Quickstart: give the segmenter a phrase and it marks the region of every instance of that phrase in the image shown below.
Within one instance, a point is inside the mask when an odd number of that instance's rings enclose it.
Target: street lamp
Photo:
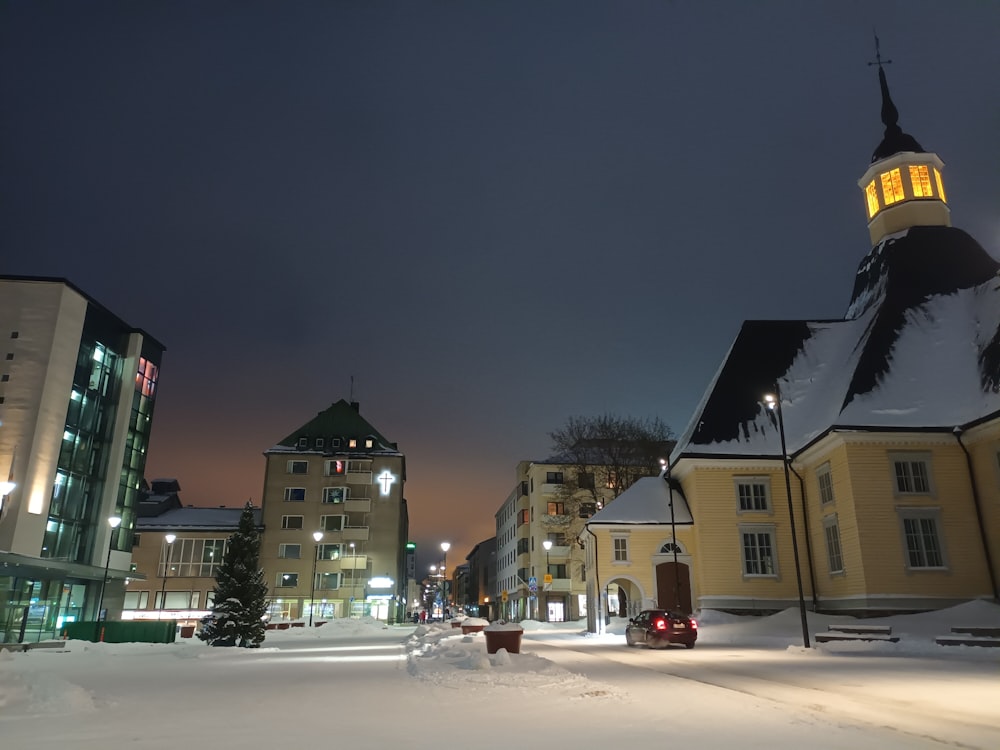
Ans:
[[[352,586],[351,609],[349,616],[353,616],[354,605],[356,598],[357,569],[356,564],[356,560],[357,556],[355,543],[351,542],[349,546],[352,552]]]
[[[118,516],[113,516],[107,519],[111,529],[108,547],[107,558],[100,593],[97,615],[98,620],[102,619],[101,614],[103,607],[103,600],[108,577],[111,553],[114,536],[114,532],[122,522],[122,518]]]
[[[675,512],[671,476],[671,467],[669,457],[661,460],[661,464],[664,468],[664,478],[667,484],[668,490],[669,506],[671,518],[672,546],[674,569],[674,582],[675,586],[674,597],[674,604],[680,610],[680,580],[678,560],[678,552],[679,548],[676,535]],[[689,607],[685,609],[685,614],[691,614],[686,611]]]
[[[166,534],[164,538],[166,545],[165,549],[163,579],[161,590],[160,605],[158,619],[162,619],[163,610],[165,609],[165,589],[171,555],[172,545],[176,539],[176,535],[172,534]]]
[[[443,553],[443,560],[441,568],[442,582],[442,619],[444,618],[447,605],[448,597],[446,572],[447,568],[447,553],[451,546],[450,542],[445,541],[440,544],[440,547]]]
[[[791,530],[791,535],[798,593],[798,601],[801,623],[803,642],[805,648],[810,648],[810,642],[802,582],[797,541],[797,537],[792,498],[790,489],[789,458],[787,453],[785,435],[781,405],[781,395],[777,382],[774,383],[774,394],[765,394],[764,398],[768,408],[776,413],[779,430],[785,484]]]
[[[549,553],[554,543],[549,539],[545,539],[542,544],[546,554],[546,561],[545,576],[549,576]],[[546,594],[546,599],[545,616],[544,621],[548,622],[548,609],[547,611],[548,594]],[[546,581],[545,578],[543,578],[543,587]]]
[[[310,602],[309,619],[309,626],[311,629],[313,622],[313,616],[316,575],[317,563],[319,552],[319,543],[323,537],[323,531],[315,531],[312,535],[315,541],[314,555],[312,571]]]

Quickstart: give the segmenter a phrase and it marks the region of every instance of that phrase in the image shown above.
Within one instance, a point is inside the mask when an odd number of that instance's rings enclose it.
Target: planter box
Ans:
[[[520,648],[523,630],[490,630],[484,629],[483,632],[486,639],[487,653],[494,654],[501,648],[505,649],[508,653],[520,653]]]
[[[306,623],[302,622],[293,622],[292,624],[291,622],[291,627],[305,627]]]
[[[180,626],[180,636],[183,638],[192,638],[195,633],[196,626],[192,625],[187,626]]]
[[[482,625],[461,625],[461,628],[464,635],[467,635],[473,633],[482,632],[486,626]]]
[[[462,625],[461,621],[451,621],[451,627],[456,629],[462,627]]]

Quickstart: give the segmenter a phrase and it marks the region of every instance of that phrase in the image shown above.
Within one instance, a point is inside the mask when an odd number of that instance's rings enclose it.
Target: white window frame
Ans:
[[[308,448],[308,437],[300,437],[297,442],[297,446],[300,450],[304,450]]]
[[[342,588],[342,582],[343,576],[342,572],[317,572],[316,577],[314,582],[316,591],[333,591]],[[327,587],[322,584],[324,577],[333,577],[337,585],[333,586]]]
[[[927,452],[894,452],[889,454],[889,459],[893,490],[895,496],[909,497],[916,496],[934,496],[934,482],[931,461],[931,454]],[[913,467],[921,464],[924,477],[918,477],[919,472],[914,472]],[[900,488],[901,479],[912,484],[912,488]],[[918,479],[926,482],[926,488],[917,488]],[[905,468],[900,477],[900,468]]]
[[[334,486],[324,487],[323,489],[321,502],[324,504],[330,504],[339,505],[350,499],[350,491],[348,487],[342,485],[340,486]],[[334,490],[340,491],[342,494],[342,500],[339,501],[328,499]]]
[[[286,473],[296,475],[308,475],[309,462],[306,460],[288,460],[286,463]],[[295,467],[304,467],[304,471],[296,471]]]
[[[843,549],[840,535],[839,520],[837,514],[832,514],[823,518],[824,537],[826,545],[828,569],[831,575],[843,574],[845,570],[843,556]]]
[[[914,507],[897,507],[905,568],[913,571],[944,570],[948,568],[947,559],[942,529],[940,508]],[[919,529],[918,545],[916,549],[911,549],[910,543],[911,537],[907,530],[907,521],[928,521],[932,524],[933,536],[939,564],[927,564],[932,562],[930,552],[926,544],[927,540],[925,536],[926,527],[924,523],[919,524],[924,528]],[[912,554],[916,554],[923,558],[922,563],[917,565],[912,564]]]
[[[324,476],[345,476],[347,472],[347,461],[342,459],[330,459],[325,462],[324,467]],[[330,470],[338,463],[343,465],[343,471],[338,473]]]
[[[777,579],[779,575],[776,528],[773,524],[739,524],[739,545],[742,575],[744,579]],[[770,554],[770,564],[771,570],[767,571],[766,556],[758,555],[758,562],[763,572],[755,572],[750,570],[750,565],[752,561],[748,558],[747,535],[753,535],[753,550],[760,552],[760,535],[767,535]]]
[[[143,610],[148,608],[149,604],[149,597],[150,591],[146,590],[138,591],[125,591],[124,609],[129,610]]]
[[[280,543],[278,546],[278,557],[281,559],[301,559],[302,551],[302,545],[297,543]],[[294,547],[295,555],[289,554]]]
[[[733,478],[737,512],[741,514],[744,513],[771,513],[773,506],[772,501],[771,480],[769,476],[764,475],[762,476],[736,476]],[[764,494],[764,508],[742,508],[740,489],[742,485],[750,488],[750,498],[752,502],[754,498],[753,488],[758,485],[762,486]]]
[[[611,534],[612,560],[612,564],[619,564],[630,563],[630,555],[629,534]]]
[[[292,571],[280,571],[276,575],[275,589],[286,588],[297,588],[299,573]],[[288,581],[294,581],[294,583],[288,583]]]
[[[281,522],[281,530],[302,530],[304,527],[304,515],[283,515]],[[291,519],[299,519],[298,525],[289,525]]]
[[[317,545],[315,553],[317,557],[317,560],[324,560],[331,561],[343,559],[343,552],[344,544],[337,542],[333,543],[321,543]],[[327,557],[321,553],[328,547],[337,547],[338,549],[336,557]]]
[[[826,462],[816,469],[816,476],[819,490],[820,502],[821,505],[828,505],[835,502],[835,494],[833,486],[832,470],[829,462]]]
[[[326,532],[332,532],[343,531],[347,526],[347,516],[344,514],[330,514],[326,515],[321,515],[320,520],[320,529]],[[331,518],[338,518],[342,519],[340,523],[340,528],[329,528],[327,525],[327,519]]]
[[[284,487],[283,501],[296,503],[301,502],[305,502],[307,493],[306,488],[302,487]],[[301,499],[294,499],[292,495],[298,491],[301,491]]]

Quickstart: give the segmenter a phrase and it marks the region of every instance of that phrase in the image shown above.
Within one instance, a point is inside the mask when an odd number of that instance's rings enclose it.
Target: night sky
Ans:
[[[859,180],[882,136],[873,36],[877,28],[901,127],[942,158],[952,220],[1000,258],[1000,43],[1000,1],[830,2],[538,2],[9,2],[0,7],[0,273],[65,277],[113,311],[167,345],[146,476],[179,478],[188,505],[233,505],[261,498],[265,450],[340,397],[360,400],[362,415],[407,455],[411,534],[426,565],[441,539],[453,542],[449,568],[494,531],[494,514],[514,485],[517,460],[546,458],[552,432],[573,415],[659,416],[681,433],[744,319],[842,318],[858,263],[870,249]]]

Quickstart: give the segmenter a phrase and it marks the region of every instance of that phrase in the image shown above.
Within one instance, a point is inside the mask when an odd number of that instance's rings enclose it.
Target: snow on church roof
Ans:
[[[586,525],[619,524],[671,524],[670,493],[665,479],[662,475],[657,477],[642,477],[591,518]],[[674,523],[681,525],[691,525],[693,521],[690,510],[679,486],[675,481],[673,485]]]
[[[794,454],[831,428],[948,430],[980,420],[1000,410],[1000,285],[996,277],[1000,265],[967,234],[952,227],[917,227],[885,239],[861,263],[847,317],[833,321],[746,321],[678,444],[675,457],[703,455],[781,455],[780,442],[775,418],[763,399],[779,383],[788,451]]]

